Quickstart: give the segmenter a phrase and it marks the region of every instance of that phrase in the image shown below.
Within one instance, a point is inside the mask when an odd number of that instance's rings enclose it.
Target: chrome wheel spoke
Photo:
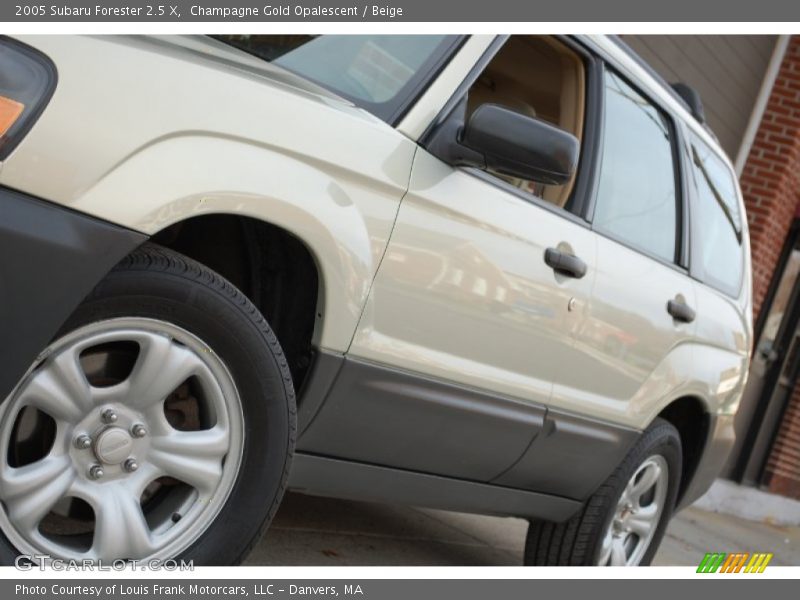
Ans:
[[[610,530],[604,536],[600,552],[600,556],[598,562],[598,566],[607,566],[610,561],[612,552],[613,536]]]
[[[174,430],[170,434],[153,438],[152,443],[154,449],[168,453],[221,460],[228,451],[230,439],[228,430],[220,426],[216,426],[210,429],[195,431],[180,431]]]
[[[97,558],[108,560],[119,559],[137,559],[147,556],[155,549],[150,530],[142,511],[138,498],[131,494],[125,486],[113,485],[100,487],[92,495],[92,504],[95,514],[95,530],[92,548],[92,554]]]
[[[652,504],[638,510],[628,518],[628,526],[632,532],[642,538],[650,534],[657,524],[660,512],[656,505]]]
[[[627,563],[627,558],[624,543],[624,539],[620,536],[614,536],[611,543],[610,562],[610,566],[625,566]]]
[[[58,501],[68,493],[75,481],[76,475],[68,456],[55,456],[49,455],[41,460],[26,466],[14,469],[6,466],[0,472],[1,489],[0,496],[7,505],[9,514],[21,529],[31,532],[35,531],[41,521]]]
[[[53,417],[57,421],[74,423],[81,419],[93,406],[91,388],[80,365],[78,351],[68,351],[47,359],[43,366],[36,372],[22,395],[23,403],[33,406]]]
[[[155,480],[161,475],[161,471],[154,465],[148,461],[129,477],[125,484],[131,494],[140,499],[142,494],[149,483]]]
[[[638,503],[641,497],[652,488],[659,479],[661,475],[661,467],[655,463],[648,463],[641,471],[641,475],[638,481],[632,483],[628,494],[631,500]]]
[[[214,490],[222,474],[222,460],[228,451],[230,438],[228,431],[220,425],[208,430],[185,432],[175,431],[171,434],[154,438],[150,452],[150,459],[163,473],[190,485],[198,490],[204,496]]]
[[[177,344],[166,336],[154,334],[140,334],[135,339],[141,348],[135,365],[125,385],[126,404],[134,409],[145,410],[164,401],[166,397],[191,376],[200,372],[203,368],[202,362],[194,352],[184,346]]]

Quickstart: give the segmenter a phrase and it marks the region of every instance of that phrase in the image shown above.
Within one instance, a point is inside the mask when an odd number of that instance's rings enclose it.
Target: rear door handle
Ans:
[[[667,310],[669,313],[675,320],[687,323],[691,323],[695,319],[696,315],[695,311],[683,301],[675,299],[676,300],[669,300],[667,304]]]
[[[573,255],[565,253],[555,248],[546,248],[544,257],[545,263],[558,273],[570,277],[581,279],[587,272],[587,266],[585,262],[579,258]]]

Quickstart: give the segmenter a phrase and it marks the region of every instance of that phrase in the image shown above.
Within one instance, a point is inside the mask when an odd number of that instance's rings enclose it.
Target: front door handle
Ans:
[[[581,279],[587,272],[587,266],[585,262],[579,258],[573,255],[565,253],[553,247],[546,249],[544,257],[545,263],[558,273],[570,277]]]
[[[681,299],[675,299],[673,300],[669,300],[667,304],[667,311],[675,320],[687,323],[691,323],[695,319],[696,315],[695,311]]]

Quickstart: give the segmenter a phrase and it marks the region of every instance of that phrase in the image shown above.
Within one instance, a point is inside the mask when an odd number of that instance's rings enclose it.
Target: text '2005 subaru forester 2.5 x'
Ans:
[[[530,519],[524,562],[531,565],[648,565],[674,511],[700,497],[722,467],[733,441],[732,421],[746,380],[752,333],[748,235],[741,196],[731,164],[702,122],[702,109],[691,89],[668,86],[615,38],[558,36],[230,36],[215,37],[24,37],[0,40],[0,247],[1,251],[0,564],[28,554],[79,560],[182,558],[201,564],[239,563],[269,524],[287,488],[309,494],[402,503]]]

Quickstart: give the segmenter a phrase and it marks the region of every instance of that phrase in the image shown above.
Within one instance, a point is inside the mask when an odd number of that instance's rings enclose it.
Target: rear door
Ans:
[[[646,424],[654,399],[662,398],[682,381],[689,381],[697,304],[696,289],[685,265],[687,261],[685,192],[682,180],[677,130],[667,113],[623,77],[607,67],[604,77],[604,130],[598,186],[591,224],[597,235],[596,276],[588,316],[578,340],[587,369],[579,373],[565,386],[556,386],[553,401],[634,426]]]
[[[750,289],[746,257],[748,253],[746,227],[734,172],[707,144],[694,135],[688,135],[689,178],[692,195],[692,274],[697,280],[698,306],[697,333],[700,344],[695,354],[698,367],[703,369],[703,379],[709,382],[709,398],[716,400],[715,410],[718,414],[732,416],[742,392],[748,367],[752,328],[749,303]],[[758,417],[748,410],[736,416],[737,449],[747,442],[746,430],[757,431]],[[749,453],[753,466],[763,457],[764,446]],[[764,366],[764,357],[761,353],[753,362],[757,366]]]

